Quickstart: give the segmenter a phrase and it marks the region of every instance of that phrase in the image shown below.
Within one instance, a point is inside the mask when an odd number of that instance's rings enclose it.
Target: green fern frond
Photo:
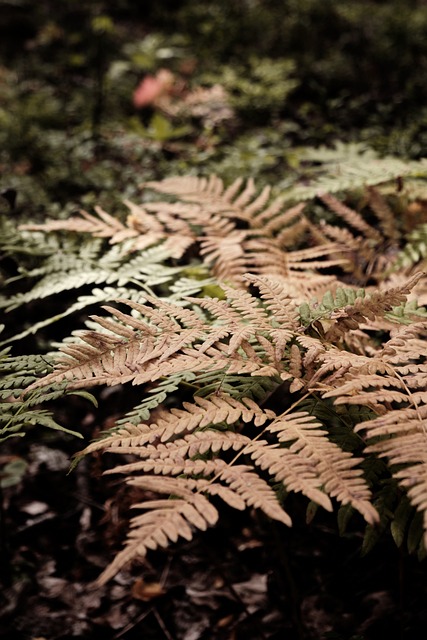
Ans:
[[[426,260],[427,256],[427,224],[424,223],[419,225],[406,236],[406,243],[393,266],[393,270],[396,271],[402,268],[407,268]]]
[[[196,388],[196,394],[204,397],[213,394],[223,393],[241,401],[245,397],[258,401],[262,401],[276,389],[281,383],[279,376],[258,376],[254,375],[246,377],[235,375],[229,375],[225,373],[219,377],[217,371],[198,374],[194,375],[194,384]]]
[[[304,181],[303,185],[296,184],[288,191],[287,196],[293,200],[307,200],[315,197],[320,193],[336,193],[342,191],[358,190],[363,189],[367,186],[374,186],[404,178],[427,176],[427,165],[425,160],[407,162],[396,157],[390,156],[380,158],[373,150],[357,144],[344,144],[336,143],[335,147],[325,147],[302,149],[299,153],[299,159],[306,163]],[[308,163],[312,163],[311,172]]]
[[[62,292],[81,288],[88,285],[115,285],[119,287],[131,284],[145,283],[144,285],[151,286],[172,280],[179,269],[163,265],[169,255],[160,247],[148,250],[131,259],[124,257],[116,247],[99,256],[100,246],[88,261],[87,256],[69,254],[62,259],[60,255],[55,258],[55,265],[47,264],[43,276],[30,291],[17,294],[4,303],[7,311],[11,310],[35,300],[42,299]],[[28,275],[32,277],[41,275],[41,267]]]
[[[48,390],[44,387],[28,392],[28,387],[33,384],[49,371],[51,367],[49,360],[39,356],[18,356],[14,357],[9,355],[9,350],[5,349],[0,355],[0,403],[1,407],[0,418],[0,441],[16,436],[23,437],[28,426],[39,426],[65,432],[73,436],[82,437],[80,433],[64,428],[54,419],[51,412],[41,408],[42,403],[50,402],[66,394],[65,384],[60,384],[56,388]]]
[[[345,289],[340,287],[333,293],[330,291],[326,292],[319,303],[316,299],[310,303],[304,303],[299,306],[299,310],[301,321],[304,326],[308,326],[319,319],[330,317],[333,312],[354,304],[357,299],[361,300],[365,298],[366,293],[364,289]]]
[[[127,424],[132,424],[136,425],[149,419],[152,411],[163,404],[172,394],[179,390],[181,383],[188,383],[196,380],[196,374],[190,371],[174,374],[160,381],[154,389],[149,389],[146,397],[139,403],[126,413],[125,417],[121,418],[116,421],[114,429]]]
[[[94,305],[98,305],[105,302],[112,302],[124,296],[128,299],[135,301],[142,301],[144,298],[140,290],[129,287],[118,287],[116,288],[108,286],[102,289],[98,288],[94,288],[90,294],[78,296],[75,303],[70,305],[62,312],[35,323],[31,323],[29,327],[18,334],[16,334],[5,340],[0,342],[0,346],[11,342],[20,340],[30,335],[34,335],[40,330],[62,319],[79,311],[81,311]]]
[[[417,300],[411,300],[392,308],[392,310],[387,312],[384,317],[396,323],[405,324],[410,325],[414,320],[427,318],[427,308],[418,304]]]

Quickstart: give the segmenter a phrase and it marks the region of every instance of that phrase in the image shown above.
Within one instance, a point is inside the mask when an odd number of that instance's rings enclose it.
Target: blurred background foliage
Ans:
[[[427,3],[423,0],[361,0],[356,3],[331,0],[208,0],[200,4],[190,0],[100,1],[0,0],[0,164],[1,188],[18,190],[16,217],[38,219],[48,215],[67,215],[78,206],[92,207],[96,202],[114,211],[124,197],[138,198],[140,182],[173,174],[218,172],[226,181],[242,175],[287,187],[307,173],[307,162],[297,153],[300,148],[358,142],[380,154],[416,159],[424,155],[427,139]],[[146,78],[158,95],[139,107],[135,91]]]

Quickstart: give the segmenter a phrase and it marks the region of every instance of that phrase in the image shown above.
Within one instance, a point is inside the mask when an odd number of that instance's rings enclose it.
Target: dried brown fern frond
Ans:
[[[21,225],[21,229],[47,232],[59,230],[64,230],[82,233],[89,233],[95,237],[108,238],[111,244],[117,243],[139,235],[136,230],[126,226],[117,219],[106,212],[101,207],[97,206],[95,208],[98,217],[88,213],[84,210],[80,211],[80,216],[72,216],[66,220],[52,220],[42,224],[29,224]]]
[[[343,339],[352,329],[401,302],[423,274],[418,274],[396,288],[368,297],[352,290],[337,290],[336,300],[331,294],[308,310],[298,306],[285,282],[264,275],[246,274],[244,280],[259,291],[259,296],[244,289],[221,285],[225,299],[185,297],[186,307],[147,295],[145,304],[121,300],[132,312],[109,308],[110,318],[94,317],[101,329],[80,334],[80,342],[65,345],[57,368],[42,381],[56,384],[67,379],[70,388],[129,382],[142,384],[184,373],[216,383],[206,392],[202,383],[192,402],[159,410],[148,420],[126,425],[86,448],[86,453],[100,451],[135,456],[109,471],[123,474],[129,483],[151,492],[171,494],[173,500],[148,500],[148,513],[135,517],[126,546],[100,580],[108,579],[128,561],[145,555],[148,549],[164,546],[182,536],[187,539],[217,520],[216,509],[205,519],[197,509],[214,494],[235,508],[256,508],[287,526],[291,519],[279,502],[273,483],[280,483],[286,492],[298,492],[330,511],[333,499],[358,511],[373,526],[379,519],[372,502],[371,489],[359,466],[363,458],[334,440],[321,418],[288,406],[279,416],[242,392],[253,378],[274,380],[273,389],[284,388],[286,397],[320,392],[325,401],[361,405],[381,417],[388,411],[404,406],[412,411],[426,402],[424,364],[420,360],[420,329],[411,325],[404,334],[396,332],[382,349],[351,350],[351,345]],[[340,339],[333,344],[325,337],[335,329]],[[392,461],[394,453],[387,450],[383,453]],[[231,380],[237,381],[235,397]],[[261,397],[266,402],[269,394],[262,392]],[[327,329],[320,331],[322,321]],[[221,389],[225,380],[227,391]]]
[[[294,334],[292,326],[276,326],[274,319],[265,312],[257,299],[247,292],[224,286],[228,300],[186,298],[188,302],[192,302],[208,312],[216,321],[205,319],[196,312],[160,299],[156,300],[148,296],[146,305],[124,300],[120,301],[135,311],[140,317],[124,313],[118,309],[105,307],[115,320],[96,316],[91,317],[104,331],[92,331],[80,332],[78,342],[63,344],[55,370],[43,380],[45,385],[67,380],[71,388],[104,384],[117,384],[131,381],[135,384],[140,384],[182,371],[225,371],[232,373],[275,376],[283,370],[281,359],[284,347]],[[263,349],[257,354],[254,349],[258,343]],[[270,349],[266,348],[266,341],[270,343]]]
[[[270,186],[258,192],[253,181],[237,180],[226,189],[219,178],[212,176],[208,179],[187,176],[146,183],[145,187],[174,197],[175,201],[149,201],[140,206],[125,200],[130,212],[124,223],[96,206],[96,216],[83,211],[80,215],[64,220],[50,221],[41,225],[24,225],[23,229],[42,231],[46,233],[63,230],[108,239],[110,243],[121,245],[124,253],[140,251],[161,243],[171,258],[181,258],[190,247],[218,279],[242,286],[244,273],[274,274],[285,280],[293,280],[293,289],[301,283],[296,272],[307,271],[321,279],[319,271],[344,262],[342,257],[336,257],[337,246],[329,241],[295,253],[295,247],[312,227],[303,215],[304,203],[287,208],[281,198],[272,198]],[[325,280],[325,287],[331,281],[330,277]]]
[[[282,198],[275,198],[270,202],[271,188],[265,187],[259,194],[252,179],[245,183],[239,179],[226,189],[221,180],[212,175],[209,179],[188,177],[172,178],[159,182],[145,183],[147,187],[189,203],[187,210],[180,205],[180,213],[188,222],[199,227],[200,255],[219,279],[242,287],[242,277],[245,272],[273,275],[286,281],[292,281],[295,290],[301,282],[297,272],[305,271],[321,280],[319,269],[326,269],[346,261],[341,257],[336,257],[338,248],[335,243],[327,242],[295,252],[295,245],[302,240],[311,227],[307,219],[302,215],[305,205],[301,204],[286,209]],[[144,206],[154,212],[176,211],[177,202],[159,202]]]
[[[426,275],[421,272],[416,274],[399,286],[388,288],[382,291],[375,291],[368,296],[361,298],[356,298],[354,303],[332,313],[329,318],[335,322],[325,334],[325,341],[332,343],[336,343],[340,338],[351,330],[358,329],[360,325],[368,320],[373,320],[405,302],[409,294],[420,280]]]
[[[396,215],[392,210],[384,197],[377,188],[371,186],[367,188],[367,195],[368,203],[378,219],[380,227],[384,237],[388,238],[392,241],[396,242],[400,240],[401,234],[396,219]]]
[[[241,187],[244,182],[242,178],[237,179],[226,189],[222,180],[214,175],[212,175],[208,178],[201,178],[193,176],[175,177],[167,178],[161,181],[153,181],[144,183],[142,186],[151,188],[160,193],[176,196],[185,201],[206,205],[210,205],[215,212],[230,211],[234,210],[236,216],[241,214],[243,206],[248,203],[256,192],[254,181],[250,179],[247,183],[246,187],[241,193]],[[264,195],[261,200],[264,201],[265,197]]]
[[[128,424],[117,430],[112,435],[90,444],[86,451],[91,452],[108,448],[113,449],[118,453],[118,447],[122,453],[136,453],[133,448],[143,451],[143,447],[148,446],[148,451],[152,451],[149,446],[154,444],[156,448],[160,447],[160,454],[169,456],[169,447],[163,450],[161,445],[171,440],[175,441],[176,436],[184,438],[197,429],[202,429],[212,423],[223,423],[231,425],[239,420],[245,423],[253,422],[257,426],[262,426],[267,420],[276,417],[273,411],[260,408],[256,403],[248,398],[241,402],[230,396],[224,395],[213,395],[208,399],[195,396],[194,403],[183,403],[181,410],[176,408],[163,412],[154,423],[150,424],[141,423],[137,426]],[[233,445],[241,441],[233,435]],[[181,446],[187,446],[188,441],[181,442]],[[190,441],[192,445],[196,446],[196,442]]]
[[[113,318],[93,317],[103,331],[80,332],[78,342],[64,344],[54,371],[36,385],[55,384],[67,381],[70,388],[130,382],[141,384],[180,372],[203,372],[222,371],[228,374],[245,374],[289,378],[289,368],[283,358],[286,346],[295,338],[301,340],[301,327],[294,301],[290,302],[287,287],[263,276],[248,276],[248,280],[256,284],[267,307],[265,310],[258,298],[245,291],[222,286],[228,299],[196,298],[187,297],[187,302],[210,314],[207,318],[200,313],[166,301],[147,296],[147,303],[141,304],[130,301],[120,301],[132,309],[132,313],[124,313],[118,309],[107,307]],[[402,286],[369,298],[356,299],[354,303],[336,311],[333,304],[322,312],[330,326],[326,335],[340,336],[357,327],[360,321],[382,314],[393,305],[399,304],[421,275],[419,273]],[[340,369],[347,366],[346,356],[338,350],[329,349],[324,357],[330,359],[316,371],[317,378],[322,376],[334,352]],[[321,343],[316,348],[321,350],[325,347]]]
[[[322,425],[305,412],[300,412],[284,417],[280,416],[269,425],[266,430],[276,434],[279,442],[290,443],[290,451],[301,457],[302,461],[309,459],[326,494],[337,499],[344,504],[350,504],[363,515],[367,522],[373,524],[378,521],[378,515],[370,501],[371,493],[362,475],[362,471],[354,468],[363,460],[354,456],[349,452],[345,452],[339,447],[328,439],[327,434]]]
[[[330,388],[323,396],[333,398],[336,405],[347,405],[368,406],[379,416],[369,421],[364,421],[357,425],[356,431],[364,433],[368,443],[365,453],[374,453],[386,458],[393,476],[407,491],[409,499],[415,508],[423,513],[425,534],[424,541],[427,547],[427,339],[427,322],[421,322],[400,329],[371,359],[354,358],[340,376],[327,376],[322,383]],[[328,353],[321,356],[327,361]]]
[[[111,216],[100,207],[94,207],[98,217],[81,210],[79,216],[72,216],[66,220],[52,220],[43,224],[21,225],[21,230],[41,231],[47,233],[54,231],[68,231],[78,233],[87,233],[94,237],[109,239],[110,244],[117,244],[126,243],[123,248],[124,252],[141,251],[162,242],[172,258],[180,258],[195,241],[195,236],[188,223],[166,212],[162,215],[155,216],[150,214],[141,207],[129,201],[124,200],[130,211],[124,224],[116,217]]]
[[[206,264],[210,266],[218,279],[222,281],[228,281],[236,283],[242,282],[244,273],[248,271],[247,257],[245,253],[244,243],[247,235],[247,231],[237,230],[234,229],[225,235],[209,235],[200,240],[200,254]]]
[[[378,188],[368,187],[358,206],[359,211],[338,200],[335,196],[326,193],[318,195],[320,199],[346,226],[323,223],[319,225],[320,236],[342,245],[342,257],[346,257],[348,261],[347,271],[352,274],[352,278],[364,284],[369,278],[380,284],[388,275],[396,262],[404,244],[403,225],[399,215],[391,209],[385,197]],[[369,223],[366,218],[373,219]]]
[[[130,212],[124,223],[99,207],[95,208],[96,215],[82,211],[80,216],[73,216],[67,220],[50,221],[42,225],[26,225],[21,228],[46,232],[66,231],[108,239],[110,244],[118,245],[124,254],[141,251],[160,244],[170,258],[181,259],[190,247],[195,258],[199,258],[218,280],[244,287],[243,274],[249,272],[273,276],[288,283],[289,290],[298,294],[298,299],[302,301],[313,293],[327,290],[335,278],[322,275],[322,270],[347,263],[346,256],[338,255],[340,244],[313,237],[313,246],[297,249],[311,232],[316,230],[304,215],[305,203],[287,207],[281,197],[271,197],[271,188],[267,186],[258,192],[253,180],[237,180],[226,189],[219,177],[201,178],[185,176],[172,178],[157,182],[148,182],[144,186],[159,193],[169,195],[171,201],[147,201],[141,206],[125,200]]]
[[[134,260],[128,254],[150,247],[163,255],[150,265],[164,261],[173,274],[180,272],[194,282],[210,273],[209,285],[192,288],[169,277],[173,284],[163,286],[162,276],[152,285],[144,281],[145,270],[137,284],[145,291],[143,300],[136,294],[126,301],[122,292],[101,301],[114,300],[118,308],[104,307],[109,317],[92,316],[87,330],[64,342],[52,371],[29,387],[30,391],[46,386],[80,389],[102,384],[140,384],[141,401],[104,437],[84,452],[109,452],[120,461],[106,473],[120,473],[128,483],[142,492],[134,507],[145,511],[133,518],[126,546],[100,578],[105,581],[132,559],[144,557],[149,550],[167,546],[181,537],[190,541],[195,532],[217,524],[217,497],[235,509],[255,508],[286,526],[292,524],[281,497],[292,491],[330,511],[335,501],[357,510],[371,526],[380,519],[375,508],[379,482],[399,483],[427,524],[426,435],[427,398],[426,323],[413,323],[417,314],[425,319],[425,310],[403,307],[416,286],[425,295],[426,275],[414,272],[419,258],[411,260],[407,271],[391,278],[386,274],[401,249],[400,225],[381,192],[370,188],[357,211],[328,194],[320,198],[340,223],[314,225],[304,214],[305,204],[289,205],[266,188],[257,190],[253,181],[238,180],[227,188],[218,177],[206,178],[184,177],[145,184],[158,194],[141,206],[127,202],[130,213],[123,223],[102,210],[32,228],[44,231],[71,231],[109,240],[113,271],[117,255],[129,261],[125,284],[133,279]],[[424,256],[424,234],[419,232],[414,256]],[[398,331],[394,323],[400,312],[407,327]],[[377,281],[378,286],[365,290],[356,287]],[[102,249],[106,243],[89,239],[88,243]]]
[[[341,218],[351,227],[357,231],[365,237],[377,242],[381,242],[381,234],[375,228],[368,224],[362,216],[355,210],[349,207],[329,193],[323,193],[318,196],[328,207],[332,211]]]
[[[361,423],[358,427],[358,432],[364,432],[368,442],[373,442],[365,450],[366,454],[373,453],[386,459],[393,472],[393,476],[407,493],[410,503],[423,515],[424,545],[427,549],[427,406],[427,395],[425,391],[422,399],[423,404],[415,408],[408,408],[390,411],[385,415],[369,422]],[[423,385],[427,383],[426,378]]]
[[[138,460],[114,467],[110,472],[125,474],[128,483],[159,493],[169,493],[176,497],[166,505],[164,500],[151,500],[133,506],[150,510],[149,514],[133,518],[131,531],[125,548],[100,578],[101,583],[109,578],[127,562],[144,556],[148,550],[165,545],[181,536],[189,540],[194,532],[216,522],[217,512],[210,507],[208,517],[195,514],[209,495],[217,495],[234,508],[258,508],[271,518],[290,526],[291,519],[278,501],[276,494],[264,476],[268,474],[289,491],[300,492],[328,510],[332,510],[330,496],[357,509],[369,523],[375,523],[379,517],[370,501],[370,491],[357,466],[360,460],[331,442],[321,424],[305,412],[276,417],[272,411],[263,409],[252,401],[239,402],[227,395],[196,398],[194,404],[184,403],[182,409],[170,409],[155,424],[126,427],[87,448],[86,453],[100,450],[116,454],[133,454]],[[264,427],[260,435],[269,433],[269,441],[244,435],[246,424]],[[223,422],[233,426],[233,430],[223,431]],[[242,456],[254,462],[250,465],[241,463]],[[231,451],[236,454],[230,459],[227,453]]]
[[[191,541],[195,530],[205,530],[216,523],[218,519],[218,512],[208,499],[196,490],[206,486],[208,481],[198,480],[190,480],[172,477],[163,477],[146,475],[127,479],[128,484],[143,490],[167,495],[167,498],[148,501],[133,505],[136,508],[148,510],[144,514],[135,516],[131,521],[126,546],[122,551],[118,553],[113,561],[98,578],[99,585],[105,583],[129,562],[138,558],[143,558],[149,550],[167,546],[172,542],[176,542],[181,537]],[[170,500],[172,494],[177,497]]]
[[[290,224],[299,220],[304,209],[305,204],[299,204],[293,207],[286,209],[282,198],[278,197],[271,201],[271,187],[266,186],[259,193],[252,178],[245,182],[242,178],[237,179],[227,189],[217,176],[212,175],[208,178],[198,178],[190,176],[168,178],[158,182],[149,182],[142,185],[157,191],[178,198],[184,202],[193,203],[187,214],[183,212],[185,219],[204,225],[213,219],[214,222],[223,219],[245,221],[251,229],[262,229],[265,235],[270,237],[283,230]],[[168,210],[168,202],[150,203],[152,210],[157,207],[163,211]],[[198,205],[203,217],[197,221]],[[173,212],[176,203],[169,204]]]

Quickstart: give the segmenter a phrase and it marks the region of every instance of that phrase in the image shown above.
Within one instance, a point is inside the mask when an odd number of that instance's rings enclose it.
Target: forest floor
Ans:
[[[335,516],[317,514],[309,527],[305,523],[305,513],[297,499],[289,505],[295,523],[292,529],[262,520],[255,514],[223,510],[220,526],[197,536],[192,542],[180,542],[167,551],[156,551],[142,564],[123,571],[105,586],[95,586],[94,581],[120,548],[126,534],[124,515],[131,499],[120,478],[110,476],[108,483],[99,479],[107,461],[94,457],[85,459],[68,475],[70,458],[81,448],[81,441],[56,433],[48,439],[32,438],[31,434],[17,444],[2,447],[2,462],[22,458],[29,463],[20,483],[3,490],[2,543],[2,588],[0,596],[0,637],[4,640],[70,640],[74,638],[114,640],[122,639],[224,640],[301,639],[374,640],[385,637],[389,640],[416,640],[424,638],[427,621],[427,585],[425,564],[398,551],[389,539],[381,541],[365,557],[360,554],[361,534],[356,527],[344,537],[338,538]],[[96,425],[98,417],[79,398],[66,405],[67,422],[91,437],[96,430],[108,427],[122,389],[106,395],[102,413],[106,416],[103,424]]]

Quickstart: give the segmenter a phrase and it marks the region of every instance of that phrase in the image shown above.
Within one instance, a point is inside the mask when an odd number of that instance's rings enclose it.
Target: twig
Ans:
[[[154,608],[153,606],[152,611],[157,621],[167,640],[174,640],[167,629],[160,615],[155,607]]]
[[[115,635],[113,636],[113,640],[117,640],[121,638],[146,618],[149,614],[153,612],[153,608],[151,608],[146,611],[145,611],[132,621],[127,624],[124,628]]]

